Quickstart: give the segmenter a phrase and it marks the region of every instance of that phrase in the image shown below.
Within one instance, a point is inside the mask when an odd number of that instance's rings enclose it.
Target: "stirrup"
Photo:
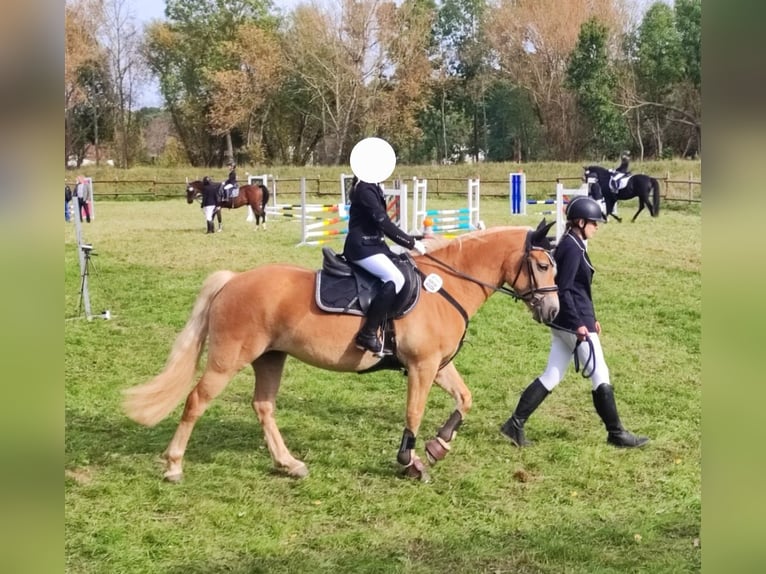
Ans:
[[[387,354],[392,354],[384,349],[384,345],[380,338],[376,335],[364,333],[358,333],[355,339],[355,347],[363,351],[368,351],[378,356],[383,356]]]

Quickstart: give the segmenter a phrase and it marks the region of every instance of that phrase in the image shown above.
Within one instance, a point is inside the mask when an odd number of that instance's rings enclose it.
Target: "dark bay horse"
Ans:
[[[216,271],[205,280],[185,327],[177,337],[163,371],[149,382],[127,389],[124,406],[130,419],[151,427],[165,418],[186,395],[186,402],[179,426],[165,452],[165,479],[174,482],[182,479],[182,460],[195,423],[212,401],[244,366],[252,365],[255,377],[252,405],[264,432],[265,441],[275,466],[294,478],[308,475],[307,466],[288,451],[275,421],[276,400],[287,355],[311,365],[333,371],[360,372],[377,368],[406,368],[408,385],[405,427],[397,458],[407,476],[427,481],[426,467],[414,450],[431,385],[435,382],[455,399],[455,410],[425,447],[430,463],[446,457],[458,427],[472,406],[472,396],[452,360],[461,346],[470,318],[495,291],[501,291],[525,302],[537,322],[549,323],[558,312],[559,304],[555,278],[556,269],[546,235],[551,225],[543,220],[535,231],[525,227],[499,227],[475,231],[449,241],[441,238],[428,239],[429,254],[413,257],[418,269],[431,280],[411,312],[394,321],[396,332],[396,355],[383,358],[356,348],[353,341],[364,317],[320,311],[314,298],[317,271],[287,264],[267,264],[245,272]],[[193,389],[195,370],[207,341],[207,361],[201,376]],[[398,360],[397,367],[380,361]]]
[[[260,184],[253,184],[239,186],[239,194],[231,200],[221,200],[219,195],[216,208],[219,224],[219,230],[221,226],[221,217],[220,213],[222,208],[234,209],[245,206],[250,206],[255,217],[256,230],[261,228],[261,219],[263,219],[263,230],[266,226],[266,208],[270,195],[268,188],[264,185]],[[187,203],[192,204],[196,198],[201,196],[203,185],[202,180],[195,180],[187,184],[186,193]],[[214,183],[214,185],[223,185],[218,183]]]
[[[583,178],[586,182],[590,179],[596,179],[598,187],[591,185],[589,189],[589,195],[597,201],[603,198],[606,208],[606,218],[610,215],[618,221],[623,220],[613,213],[615,205],[618,200],[627,200],[638,196],[639,208],[631,220],[633,223],[646,205],[652,217],[658,217],[660,209],[660,192],[658,180],[645,174],[635,174],[631,175],[625,187],[615,192],[610,188],[611,171],[599,166],[592,165],[584,167],[584,173]]]

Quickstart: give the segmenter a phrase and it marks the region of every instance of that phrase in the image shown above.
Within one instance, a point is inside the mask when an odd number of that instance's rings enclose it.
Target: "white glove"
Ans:
[[[425,255],[426,253],[426,249],[425,245],[422,241],[418,240],[415,240],[413,249],[417,251],[420,255]]]

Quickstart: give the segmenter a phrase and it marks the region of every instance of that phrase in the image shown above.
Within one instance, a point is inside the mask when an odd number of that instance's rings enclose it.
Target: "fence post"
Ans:
[[[688,184],[688,196],[689,202],[691,205],[693,194],[692,174],[690,173],[689,173]]]
[[[666,170],[665,185],[665,199],[669,198],[670,193],[669,189],[670,185],[670,172]]]

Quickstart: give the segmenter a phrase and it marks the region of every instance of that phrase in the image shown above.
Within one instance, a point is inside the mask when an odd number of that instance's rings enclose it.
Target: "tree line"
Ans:
[[[401,0],[331,0],[300,3],[289,11],[277,9],[270,0],[166,0],[165,17],[140,29],[125,0],[66,0],[65,113],[65,155],[79,164],[88,149],[107,150],[121,168],[151,161],[216,167],[231,157],[241,163],[294,165],[347,163],[351,147],[362,137],[376,135],[391,141],[403,163],[609,159],[626,149],[642,159],[698,156],[701,152],[701,0],[656,1],[640,14],[628,0]],[[158,83],[163,102],[161,109],[137,108],[137,96],[152,76]],[[150,141],[161,139],[162,157],[149,157]]]

